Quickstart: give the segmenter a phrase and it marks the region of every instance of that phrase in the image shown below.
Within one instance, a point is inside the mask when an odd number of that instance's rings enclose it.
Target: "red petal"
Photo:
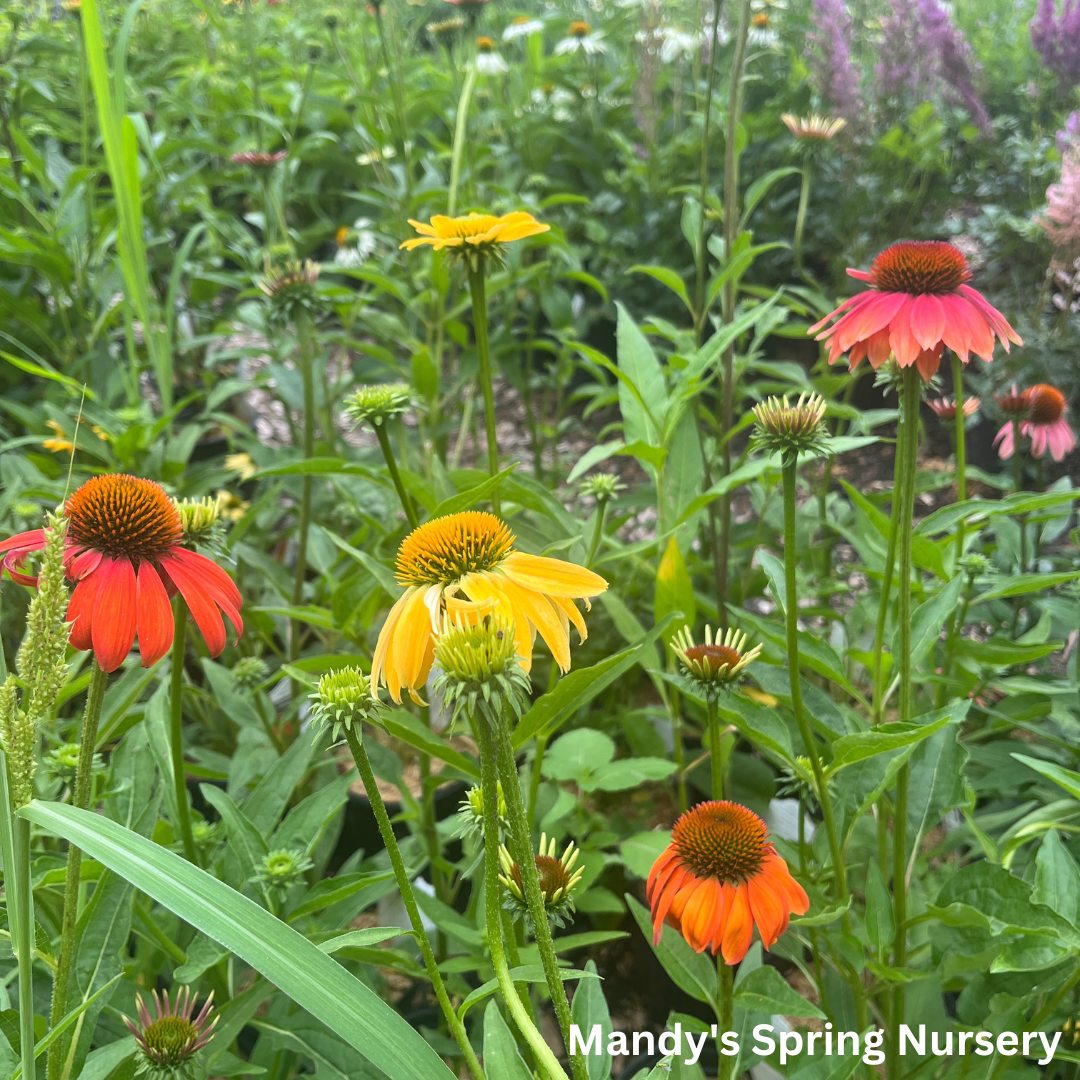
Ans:
[[[27,552],[39,550],[45,547],[45,529],[39,529],[14,535],[0,543],[0,552],[16,549],[21,549]]]
[[[889,331],[887,327],[870,336],[867,342],[867,349],[869,361],[875,371],[888,359],[891,352],[891,347],[889,341]]]
[[[164,585],[157,571],[149,561],[143,560],[140,565],[137,580],[137,628],[142,667],[151,667],[161,659],[172,646],[174,635],[173,613]]]
[[[72,647],[80,651],[89,651],[92,647],[91,629],[95,598],[101,580],[99,575],[95,574],[85,578],[77,584],[70,599],[67,611],[67,620],[71,625],[69,640]]]
[[[1009,341],[1019,345],[1024,343],[1001,313],[988,302],[978,291],[967,285],[961,285],[959,291],[983,313],[1001,340],[1007,352],[1011,351]]]
[[[857,341],[867,338],[888,325],[907,299],[904,293],[866,294],[871,298],[851,314],[843,331],[838,334],[841,346],[845,350]]]
[[[988,362],[992,361],[994,348],[994,333],[992,327],[979,307],[975,304],[963,298],[957,298],[954,307],[955,314],[964,320],[967,331],[970,350]]]
[[[924,350],[932,350],[940,343],[945,326],[945,313],[938,298],[931,294],[923,294],[915,297],[911,305],[909,318],[911,331],[915,339]]]
[[[949,294],[939,297],[945,316],[945,324],[941,339],[964,363],[968,363],[970,348],[970,337],[965,309],[969,305],[960,297]]]
[[[924,350],[920,351],[915,362],[918,371],[925,382],[929,383],[931,379],[938,369],[940,364],[941,344],[936,349]]]
[[[198,574],[194,572],[182,560],[177,559],[175,551],[160,560],[187,604],[196,623],[203,635],[211,655],[217,657],[223,650],[226,643],[226,635],[223,622],[214,601],[206,591]]]
[[[834,310],[817,323],[807,329],[808,336],[816,333],[831,320],[844,312],[855,303],[865,298],[867,293],[859,293],[845,300]],[[831,330],[826,333],[831,333]],[[823,334],[822,337],[827,336]]]
[[[872,273],[851,268],[847,268],[846,273],[853,278],[865,282],[872,283],[874,279]]]
[[[105,672],[112,672],[119,667],[130,652],[134,641],[136,626],[136,576],[131,563],[123,558],[114,560],[104,556],[93,577],[99,580],[93,614],[91,632],[94,652],[98,663]]]
[[[243,624],[239,612],[242,605],[242,597],[229,575],[213,561],[197,553],[179,547],[170,554],[170,558],[179,560],[199,583],[212,600],[220,606],[234,627],[238,637],[243,634]]]
[[[79,581],[91,574],[99,565],[103,557],[102,552],[91,549],[87,549],[75,555],[68,561],[66,569],[67,575],[72,581]]]

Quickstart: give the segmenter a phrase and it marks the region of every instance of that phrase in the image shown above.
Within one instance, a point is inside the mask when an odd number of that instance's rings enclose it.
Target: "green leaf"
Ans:
[[[735,989],[734,1006],[750,1011],[773,1015],[825,1018],[825,1014],[793,990],[773,966],[763,965],[745,977]]]
[[[693,583],[684,558],[675,537],[671,536],[657,571],[654,601],[654,622],[659,623],[670,613],[681,612],[681,618],[665,635],[666,643],[683,626],[693,626],[696,619],[696,603]]]
[[[653,349],[632,318],[621,304],[617,304],[617,324],[618,372],[623,376],[619,385],[619,402],[624,424],[625,439],[628,444],[640,440],[651,445],[660,445],[658,416],[663,412],[667,402],[667,391],[662,370]]]
[[[1036,903],[1044,904],[1075,927],[1080,926],[1080,869],[1054,828],[1046,832],[1036,858],[1035,883],[1032,898]]]
[[[223,789],[208,784],[201,784],[200,790],[205,800],[218,812],[224,825],[231,853],[237,861],[238,873],[234,875],[226,865],[226,879],[236,888],[240,888],[255,876],[269,850],[262,835],[238,807]]]
[[[662,266],[643,265],[639,264],[628,268],[627,273],[641,273],[649,276],[663,284],[681,300],[690,314],[694,316],[694,310],[683,280],[674,271]]]
[[[488,1004],[484,1014],[483,1051],[486,1075],[491,1080],[533,1080],[533,1074],[522,1058],[515,1040],[501,1015],[498,1003],[493,1001]]]
[[[266,836],[272,831],[292,796],[293,791],[306,774],[317,745],[322,741],[324,732],[315,725],[309,725],[271,766],[244,802],[244,813],[261,835]]]
[[[1080,799],[1080,773],[1057,765],[1051,762],[1030,757],[1026,755],[1013,753],[1010,756],[1058,785],[1074,798]]]
[[[744,196],[744,208],[739,227],[740,232],[745,229],[750,217],[757,206],[761,202],[776,183],[785,178],[803,172],[799,167],[788,166],[774,169],[756,179],[748,188]]]
[[[830,777],[848,765],[883,753],[890,752],[917,743],[929,737],[949,723],[958,723],[966,714],[971,702],[965,700],[917,718],[913,721],[888,723],[854,734],[842,736],[833,743],[833,760],[829,768]]]
[[[783,563],[769,551],[763,548],[758,548],[756,555],[757,562],[766,573],[772,598],[778,607],[781,617],[786,617],[787,602],[785,568]]]
[[[892,900],[878,862],[872,859],[867,861],[867,873],[865,889],[866,903],[865,921],[867,934],[871,945],[878,953],[882,953],[890,947],[895,937],[895,923],[892,906]]]
[[[601,1045],[605,1048],[612,1029],[611,1018],[602,988],[601,979],[597,978],[583,980],[575,991],[571,1009],[571,1019],[584,1033],[589,1031],[599,1023],[601,1030]],[[596,1055],[587,1055],[586,1063],[589,1080],[607,1080],[611,1073],[612,1058],[608,1053]],[[585,971],[592,975],[597,975],[597,968],[593,959],[586,962]]]
[[[964,575],[958,574],[934,596],[919,605],[913,614],[910,630],[910,661],[913,669],[929,654],[933,644],[937,641],[949,615],[955,610],[965,583]],[[891,649],[895,657],[899,651],[899,627],[894,634]]]
[[[334,937],[323,942],[318,946],[321,951],[332,954],[345,947],[371,947],[391,939],[412,934],[412,931],[396,927],[385,927],[378,926],[349,932]]]
[[[850,909],[851,897],[849,896],[844,903],[829,907],[815,914],[809,914],[799,917],[792,917],[790,921],[792,926],[819,926],[828,925],[836,921],[846,912]]]
[[[368,554],[363,552],[349,544],[330,530],[324,530],[324,534],[340,549],[365,568],[391,597],[395,599],[401,594],[402,588],[397,581],[392,569],[386,566]]]
[[[352,896],[370,886],[390,879],[393,875],[391,871],[372,871],[351,873],[329,878],[323,878],[310,887],[304,895],[288,913],[287,921],[291,923],[305,915],[314,913]]]
[[[705,955],[696,953],[671,926],[663,926],[660,944],[653,944],[653,929],[649,912],[628,892],[624,897],[642,933],[667,973],[681,990],[697,1000],[715,1007],[718,991],[718,981],[716,969],[710,958]]]
[[[450,1080],[453,1074],[421,1036],[377,995],[314,945],[261,907],[172,852],[93,813],[62,804],[34,801],[18,812],[39,827],[74,844],[255,968],[289,997],[332,1030],[392,1080]]]
[[[404,709],[396,709],[383,714],[382,721],[383,725],[390,734],[419,750],[453,766],[465,775],[478,780],[480,776],[479,767],[473,760],[453,748],[443,739],[429,728],[418,718]]]
[[[972,600],[973,605],[999,599],[1030,594],[1054,587],[1077,579],[1078,575],[1075,571],[1062,573],[1022,574],[1004,579],[994,586],[981,593]]]
[[[636,834],[619,844],[619,852],[625,866],[634,875],[642,879],[646,879],[654,862],[670,843],[671,835],[669,830],[653,830]]]
[[[456,513],[469,509],[477,503],[485,500],[501,486],[504,481],[517,469],[518,461],[513,464],[470,489],[450,497],[437,504],[430,514],[432,519]]]
[[[546,983],[546,975],[541,964],[531,964],[511,968],[509,972],[514,982],[541,984]],[[477,1003],[492,995],[498,989],[498,979],[492,979],[470,992],[458,1009],[459,1016],[463,1018],[468,1010]],[[579,970],[560,968],[560,978],[565,981],[587,978],[599,978],[593,973]]]

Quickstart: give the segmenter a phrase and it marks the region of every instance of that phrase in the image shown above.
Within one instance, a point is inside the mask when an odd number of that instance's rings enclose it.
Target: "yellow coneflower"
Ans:
[[[409,223],[422,235],[404,241],[399,247],[410,251],[422,245],[430,244],[435,250],[456,249],[463,253],[470,250],[482,253],[496,253],[501,245],[549,231],[550,225],[538,222],[527,211],[518,211],[500,216],[472,213],[466,216],[450,217],[443,215],[435,215],[429,224],[410,219]]]
[[[513,624],[515,648],[523,670],[530,670],[534,638],[538,631],[563,672],[571,668],[569,626],[574,624],[582,641],[588,636],[584,619],[573,601],[597,596],[608,588],[605,579],[583,567],[556,559],[530,555],[513,550],[514,536],[503,520],[487,512],[468,511],[430,520],[406,536],[397,555],[396,576],[406,590],[392,608],[378,638],[372,662],[372,686],[384,683],[395,701],[400,701],[403,689],[419,702],[418,690],[425,684],[434,658],[434,641],[444,614],[471,623],[491,614]]]

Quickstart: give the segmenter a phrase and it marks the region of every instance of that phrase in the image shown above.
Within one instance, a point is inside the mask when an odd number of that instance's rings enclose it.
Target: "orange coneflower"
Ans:
[[[851,297],[807,332],[829,342],[829,364],[847,352],[852,370],[866,356],[875,370],[893,354],[901,368],[916,365],[925,382],[937,371],[943,346],[950,348],[966,363],[973,352],[989,363],[992,359],[996,335],[1008,353],[1011,343],[1023,343],[1003,316],[967,283],[971,276],[965,256],[954,246],[941,241],[905,241],[891,245],[876,257],[869,273],[848,268],[848,275],[871,284],[872,289]],[[837,315],[843,316],[825,330],[826,325]]]
[[[763,820],[747,808],[729,801],[709,801],[695,806],[680,817],[672,830],[672,841],[652,866],[647,883],[647,895],[651,908],[655,944],[659,943],[666,919],[698,953],[711,946],[713,954],[721,952],[726,963],[735,964],[742,960],[751,944],[755,923],[767,950],[787,928],[791,911],[803,915],[809,908],[808,898],[768,839],[768,830]]]
[[[101,668],[108,673],[119,667],[131,649],[137,633],[143,667],[153,666],[171,648],[175,631],[169,596],[181,594],[214,657],[223,652],[226,642],[222,611],[240,635],[242,597],[228,574],[208,558],[182,546],[184,538],[181,515],[160,484],[128,475],[112,474],[93,477],[76,490],[64,506],[68,523],[64,558],[67,577],[77,583],[67,609],[71,645],[78,650],[92,650]],[[1,565],[21,584],[36,585],[36,578],[21,572],[28,555],[45,547],[45,529],[15,535],[0,543]]]
[[[401,544],[396,563],[397,580],[407,589],[392,608],[378,638],[372,662],[371,676],[374,687],[384,682],[396,702],[404,688],[419,702],[417,691],[426,682],[434,656],[434,639],[444,612],[470,622],[492,612],[514,625],[515,646],[523,669],[530,670],[534,637],[538,630],[562,671],[570,669],[569,626],[572,622],[583,641],[587,635],[585,622],[573,601],[597,596],[608,588],[606,580],[586,568],[563,561],[513,551],[514,535],[503,521],[487,512],[468,511],[432,519],[411,532]]]

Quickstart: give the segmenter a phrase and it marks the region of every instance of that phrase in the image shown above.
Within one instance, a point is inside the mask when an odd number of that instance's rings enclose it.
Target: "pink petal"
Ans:
[[[905,297],[905,302],[891,322],[889,327],[890,335],[890,345],[900,367],[911,366],[917,358],[920,351],[920,346],[911,331],[910,324],[910,313],[912,302],[909,298]]]
[[[843,329],[837,326],[837,339],[843,352],[856,342],[867,338],[888,325],[906,301],[906,295],[901,293],[880,293],[878,294],[867,294],[870,298],[867,302],[851,312],[843,321]]]

